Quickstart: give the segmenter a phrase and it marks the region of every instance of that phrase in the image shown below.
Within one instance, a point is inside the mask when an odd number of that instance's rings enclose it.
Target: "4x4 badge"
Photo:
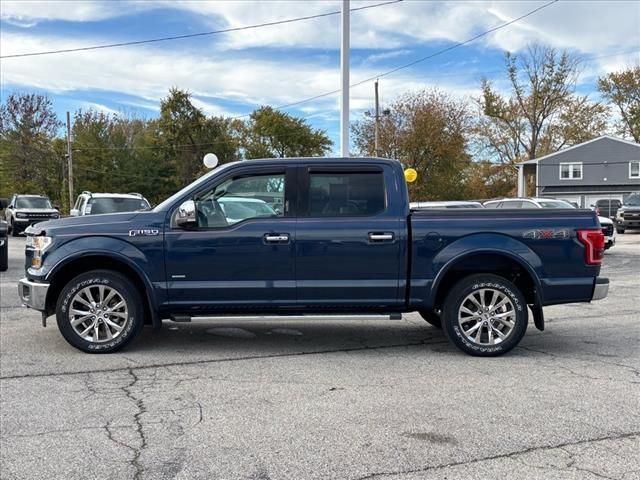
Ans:
[[[570,234],[568,230],[564,229],[560,230],[549,230],[537,229],[528,231],[523,234],[523,238],[538,240],[543,239],[566,239],[570,238]]]

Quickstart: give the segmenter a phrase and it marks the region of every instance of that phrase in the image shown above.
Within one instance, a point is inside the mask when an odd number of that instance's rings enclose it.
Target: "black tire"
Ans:
[[[518,345],[526,331],[528,322],[528,313],[526,301],[519,289],[511,282],[504,278],[493,274],[475,274],[464,278],[455,284],[445,300],[441,315],[444,331],[449,341],[467,354],[486,357],[498,356],[508,352]],[[502,342],[489,345],[475,342],[465,335],[458,321],[459,310],[468,296],[483,289],[497,291],[509,300],[511,304],[503,308],[513,312],[513,326]],[[487,319],[486,324],[475,331],[484,330],[487,334],[490,327],[494,333],[493,324],[499,328],[508,328],[499,321],[494,324],[492,320]],[[473,324],[462,322],[466,325]],[[491,293],[492,297],[497,293]]]
[[[619,234],[623,234],[625,233],[625,229],[624,228],[616,227],[616,232]]]
[[[441,319],[439,315],[433,311],[427,310],[422,310],[418,312],[423,319],[428,323],[434,327],[442,330],[442,324]]]
[[[19,233],[12,220],[9,224],[9,227],[8,227],[11,231],[11,235],[14,237],[18,237],[19,235]]]
[[[109,270],[95,270],[80,275],[72,279],[63,289],[59,296],[56,307],[56,313],[58,328],[67,342],[78,349],[88,353],[112,353],[122,348],[135,338],[142,330],[144,323],[144,310],[142,297],[136,287],[125,275]],[[110,341],[96,342],[85,339],[72,327],[69,312],[72,300],[83,289],[91,287],[94,296],[97,286],[104,286],[116,291],[119,296],[124,300],[127,311],[127,317],[123,324],[124,328]],[[103,332],[106,327],[103,320]]]
[[[5,272],[8,268],[8,237],[4,239],[4,245],[0,247],[0,272]]]

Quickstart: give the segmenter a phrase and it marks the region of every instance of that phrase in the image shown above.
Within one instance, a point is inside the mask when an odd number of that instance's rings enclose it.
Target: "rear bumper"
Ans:
[[[50,284],[46,283],[39,283],[33,282],[24,277],[18,283],[18,293],[23,304],[30,308],[41,311],[46,311],[46,297]]]
[[[596,277],[593,294],[591,299],[592,301],[604,299],[608,296],[609,284],[609,279],[604,277]]]

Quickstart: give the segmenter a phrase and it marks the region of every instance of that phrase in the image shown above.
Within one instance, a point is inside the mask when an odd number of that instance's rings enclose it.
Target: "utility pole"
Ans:
[[[375,135],[374,144],[375,156],[379,158],[379,122],[380,118],[379,111],[379,106],[378,83],[377,78],[374,85],[375,89]]]
[[[74,203],[73,192],[74,194],[73,181],[73,162],[72,157],[71,134],[71,130],[70,115],[69,111],[66,112],[67,128],[67,149],[68,171],[68,181],[69,195],[70,209],[73,209]]]
[[[340,135],[341,157],[349,157],[349,38],[350,20],[349,16],[350,0],[343,0],[341,12],[341,106],[341,124]]]

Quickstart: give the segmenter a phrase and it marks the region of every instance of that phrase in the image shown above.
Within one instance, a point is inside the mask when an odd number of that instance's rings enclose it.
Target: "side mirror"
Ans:
[[[79,210],[77,209],[71,209],[70,212],[70,216],[79,216]]]
[[[176,225],[184,228],[197,225],[196,211],[195,204],[193,200],[186,200],[178,209],[176,219]]]
[[[6,198],[0,198],[0,209],[4,209],[7,208],[8,204],[8,199]]]

